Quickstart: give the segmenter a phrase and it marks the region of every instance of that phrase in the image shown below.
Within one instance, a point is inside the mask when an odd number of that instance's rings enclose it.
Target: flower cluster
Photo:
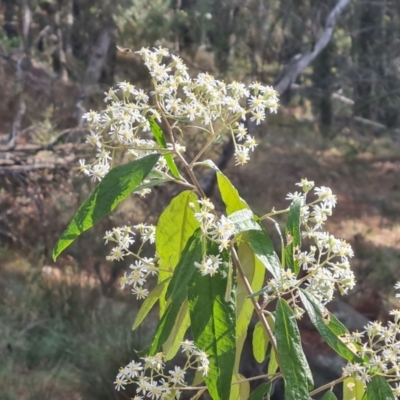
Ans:
[[[301,222],[303,229],[302,236],[314,242],[309,251],[304,252],[298,251],[296,257],[302,268],[307,274],[307,290],[323,303],[331,302],[336,288],[339,290],[342,295],[346,293],[355,286],[355,277],[348,260],[354,256],[352,248],[345,240],[336,238],[328,232],[320,231],[328,217],[332,216],[332,209],[336,206],[337,198],[328,187],[314,187],[314,182],[304,179],[297,185],[302,188],[303,194],[296,196],[302,202],[301,213]],[[317,199],[307,205],[307,194],[313,189]]]
[[[214,205],[208,198],[197,200],[199,207],[193,203],[190,204],[191,208],[195,211],[194,216],[200,223],[200,227],[203,237],[218,244],[218,249],[220,253],[229,248],[231,239],[234,232],[234,227],[231,221],[223,215],[219,219],[214,210]],[[195,262],[195,267],[199,269],[203,275],[214,275],[217,273],[222,261],[220,255],[210,255],[204,254],[203,258],[201,263]]]
[[[327,303],[332,300],[336,287],[343,295],[355,286],[354,274],[350,267],[349,259],[354,255],[351,246],[344,240],[336,238],[328,232],[320,231],[328,217],[332,215],[332,210],[336,204],[336,197],[328,187],[314,187],[314,182],[304,179],[295,185],[302,187],[302,192],[289,193],[287,199],[301,204],[300,213],[302,232],[302,237],[313,242],[307,251],[300,249],[295,249],[295,257],[305,275],[300,279],[290,270],[281,270],[280,275],[268,281],[267,293],[264,297],[265,303],[285,293],[291,292],[295,298],[297,288],[305,284],[305,289],[323,304]],[[313,189],[317,199],[307,204],[307,194]],[[301,309],[297,309],[298,315],[302,314]]]
[[[149,398],[156,400],[179,398],[180,391],[189,388],[185,381],[185,377],[188,369],[194,369],[201,372],[203,376],[207,376],[209,369],[209,362],[207,354],[196,347],[192,341],[186,340],[181,343],[182,352],[186,354],[187,360],[183,368],[176,366],[167,373],[163,371],[165,364],[165,358],[164,354],[160,352],[153,356],[147,356],[140,359],[143,361],[132,361],[120,370],[114,383],[117,390],[125,389],[125,386],[129,384],[136,384],[137,388],[136,390],[137,394],[133,399],[138,400]]]
[[[141,223],[132,227],[129,226],[119,227],[106,232],[104,238],[106,243],[111,242],[117,245],[111,249],[110,253],[105,259],[121,261],[124,257],[131,255],[136,257],[136,261],[130,265],[131,273],[125,272],[120,280],[122,290],[126,285],[132,286],[132,293],[139,299],[143,299],[149,294],[148,290],[144,288],[147,278],[151,275],[155,275],[158,273],[157,260],[154,258],[140,257],[140,252],[144,243],[148,242],[153,244],[155,240],[155,226]],[[138,231],[142,243],[137,255],[128,249],[135,241],[135,234],[134,230]]]
[[[110,169],[111,154],[118,149],[136,159],[155,152],[163,152],[154,140],[149,138],[150,127],[149,118],[165,123],[168,127],[170,141],[168,150],[175,154],[185,150],[174,138],[176,133],[181,131],[177,124],[194,125],[210,135],[209,144],[226,132],[234,138],[236,164],[245,164],[249,159],[249,154],[257,144],[255,139],[247,133],[247,128],[239,120],[245,120],[247,114],[258,124],[265,119],[265,109],[276,112],[278,100],[276,91],[255,81],[248,86],[239,82],[226,83],[217,79],[206,73],[201,73],[195,79],[189,76],[186,66],[181,59],[163,48],[143,49],[138,52],[149,70],[154,88],[151,98],[142,90],[127,82],[120,82],[115,89],[110,89],[106,94],[107,109],[102,112],[91,111],[83,115],[91,131],[85,141],[97,149],[96,161],[92,164],[86,164],[85,160],[80,160],[80,170],[94,180],[101,180]],[[164,158],[161,156],[156,168],[162,173],[168,176],[168,168]]]
[[[390,382],[397,383],[392,387],[395,397],[400,398],[400,343],[398,339],[398,335],[400,331],[400,309],[395,309],[390,312],[394,320],[393,322],[389,321],[386,327],[379,322],[370,322],[365,327],[365,331],[351,333],[347,339],[349,342],[354,344],[353,348],[362,359],[368,358],[368,362],[363,363],[363,365],[356,363],[349,363],[343,370],[344,375],[353,377],[367,385],[374,375],[378,375],[383,377]],[[395,289],[400,289],[400,281],[395,285]],[[400,297],[398,293],[396,296]]]

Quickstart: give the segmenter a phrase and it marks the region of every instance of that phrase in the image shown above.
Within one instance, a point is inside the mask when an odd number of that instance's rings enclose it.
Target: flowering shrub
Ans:
[[[122,390],[131,383],[136,387],[136,399],[175,399],[184,391],[195,391],[194,400],[207,390],[213,399],[263,399],[270,394],[274,380],[284,379],[286,400],[306,400],[325,390],[324,399],[336,399],[331,388],[344,381],[344,399],[393,399],[400,394],[400,387],[389,384],[400,380],[400,346],[396,339],[399,326],[400,311],[393,312],[395,322],[384,328],[378,323],[371,323],[363,333],[350,333],[324,306],[333,299],[336,290],[345,295],[356,283],[349,262],[354,253],[348,243],[323,230],[325,223],[336,204],[336,197],[328,187],[315,187],[314,183],[305,179],[298,183],[299,191],[288,193],[289,207],[256,216],[229,180],[211,160],[201,160],[206,150],[227,134],[234,141],[236,166],[247,163],[258,142],[248,134],[243,122],[247,117],[259,124],[265,117],[266,110],[276,112],[278,103],[277,94],[273,89],[254,82],[247,86],[238,82],[227,84],[207,74],[191,78],[182,60],[161,48],[152,50],[143,49],[139,52],[151,75],[154,89],[150,96],[125,81],[106,93],[107,108],[102,112],[90,112],[84,115],[91,131],[86,141],[97,150],[95,163],[80,162],[80,170],[99,183],[92,195],[82,205],[54,248],[54,259],[83,232],[107,215],[132,192],[144,197],[155,186],[171,182],[185,187],[163,211],[156,226],[141,224],[116,228],[105,233],[105,242],[114,244],[107,259],[119,261],[129,257],[133,263],[120,279],[122,289],[129,286],[136,299],[145,299],[132,328],[137,328],[155,304],[159,304],[160,318],[148,355],[121,368],[115,380],[116,390]],[[303,351],[297,321],[306,313],[323,339],[348,363],[339,379],[322,387],[313,389],[313,378]],[[267,346],[271,345],[268,368],[264,376],[267,381],[250,394],[249,377],[239,375],[239,360],[254,310],[259,320],[255,328],[254,355],[257,361],[264,362]],[[219,215],[210,199],[206,198],[195,173],[198,166],[211,168],[215,171],[226,214]],[[184,131],[194,126],[206,137],[205,144],[191,161],[185,157]],[[280,234],[281,248],[278,257],[262,221],[272,222]],[[176,355],[180,347],[188,360],[184,365],[165,370],[166,363]],[[141,254],[145,242],[155,245],[154,257],[148,258]],[[287,213],[287,222],[283,232],[273,217]],[[122,154],[129,159],[128,163],[113,167],[112,162]],[[147,278],[157,275],[158,285],[149,292]],[[194,382],[187,383],[188,369],[196,370]],[[135,254],[130,247],[137,239],[142,244]],[[184,339],[189,327],[193,341]]]

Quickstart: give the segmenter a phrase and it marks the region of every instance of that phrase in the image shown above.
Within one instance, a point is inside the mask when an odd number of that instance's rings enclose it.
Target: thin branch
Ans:
[[[316,43],[313,50],[303,54],[298,54],[292,58],[292,59],[286,67],[281,75],[277,80],[275,84],[275,89],[281,94],[285,92],[296,79],[298,75],[304,71],[310,64],[322,51],[328,44],[330,42],[337,19],[343,11],[350,1],[351,0],[339,0],[334,8],[330,13],[327,19],[323,33]]]

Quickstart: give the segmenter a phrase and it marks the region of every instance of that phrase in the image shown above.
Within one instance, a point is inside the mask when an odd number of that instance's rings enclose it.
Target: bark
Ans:
[[[93,85],[97,83],[100,79],[103,71],[106,65],[107,60],[107,56],[115,34],[115,27],[105,27],[100,33],[95,44],[92,49],[89,60],[84,79],[84,87],[88,87]]]
[[[350,0],[339,0],[336,5],[327,18],[324,30],[322,34],[315,44],[314,49],[303,54],[296,54],[284,69],[282,73],[275,83],[275,88],[281,96],[289,87],[293,83],[294,83],[299,74],[303,72],[322,51],[327,46],[330,41],[338,18],[348,4]]]

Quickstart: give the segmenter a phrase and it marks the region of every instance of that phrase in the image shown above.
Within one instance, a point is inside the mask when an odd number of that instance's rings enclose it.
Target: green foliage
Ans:
[[[193,234],[195,230],[199,228],[199,223],[195,218],[192,210],[189,206],[190,203],[195,203],[197,197],[192,191],[184,191],[174,198],[169,205],[165,208],[158,221],[156,233],[156,249],[159,259],[160,270],[158,280],[161,282],[170,277],[180,260],[181,254],[189,239]],[[160,316],[164,313],[166,305],[165,293],[167,289],[167,285],[160,296]]]
[[[198,270],[194,273],[188,288],[189,307],[191,319],[191,328],[196,345],[209,355],[210,363],[210,369],[205,379],[210,394],[214,400],[220,400],[229,399],[236,348],[236,320],[235,299],[234,294],[227,302],[225,298],[228,282],[228,273],[230,261],[226,251],[223,255],[224,261],[218,274],[214,276],[202,276]],[[210,248],[208,254],[218,254],[218,250],[215,245]]]
[[[263,400],[265,399],[265,395],[269,395],[271,391],[272,387],[271,383],[264,383],[260,385],[253,391],[248,399],[249,400]]]
[[[367,385],[366,391],[363,400],[395,400],[395,397],[390,386],[386,380],[381,376],[374,376],[370,382]]]
[[[92,195],[81,205],[76,214],[56,244],[53,250],[53,260],[80,235],[102,219],[115,209],[117,205],[133,192],[136,187],[143,181],[150,172],[158,160],[159,154],[151,154],[141,159],[133,161],[127,164],[116,167],[109,172],[98,185]]]
[[[165,141],[164,135],[161,129],[153,117],[149,117],[148,119],[150,124],[151,129],[156,141],[162,148],[167,149],[166,139]],[[171,172],[175,177],[179,179],[180,178],[180,174],[171,154],[167,153],[164,156],[166,160],[168,166]]]
[[[288,400],[309,400],[308,394],[313,385],[313,378],[302,348],[300,334],[293,311],[285,300],[279,299],[277,304],[275,326],[276,338],[277,346],[281,368],[284,375],[285,385],[285,398]]]
[[[338,321],[334,315],[330,313],[325,309],[326,315],[321,314],[324,307],[315,300],[310,294],[303,290],[300,290],[300,296],[301,300],[313,324],[323,338],[335,352],[347,360],[353,362],[362,362],[361,358],[352,352],[343,342],[339,337],[341,335],[347,334],[348,330]]]
[[[322,399],[323,400],[337,400],[337,398],[333,392],[331,391],[327,391],[324,395]]]
[[[351,377],[347,377],[343,382],[343,400],[362,400],[364,396],[365,391],[364,389],[364,385],[362,382]]]
[[[188,241],[177,266],[166,294],[166,299],[170,299],[164,314],[162,316],[159,323],[151,346],[150,353],[152,355],[156,354],[169,337],[174,327],[176,320],[181,309],[182,303],[187,299],[187,287],[192,277],[196,272],[193,267],[195,262],[200,262],[202,257],[202,243],[200,239],[200,232],[198,229]]]
[[[297,275],[300,270],[300,266],[298,260],[295,259],[295,252],[301,248],[300,214],[301,206],[301,201],[296,201],[291,205],[286,226],[285,230],[286,240],[287,244],[285,248],[285,260],[290,269]]]

